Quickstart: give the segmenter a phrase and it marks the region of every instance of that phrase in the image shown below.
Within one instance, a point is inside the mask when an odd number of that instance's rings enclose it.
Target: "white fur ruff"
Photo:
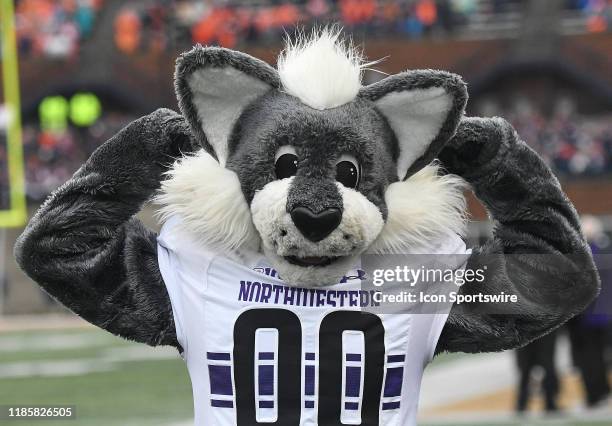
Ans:
[[[373,253],[393,253],[400,254],[417,252],[421,249],[426,249],[431,242],[441,237],[456,234],[461,235],[465,234],[467,222],[466,201],[463,193],[467,184],[459,177],[455,175],[438,176],[439,165],[429,165],[413,175],[408,180],[395,182],[388,187],[385,194],[385,198],[388,210],[388,217],[382,231],[368,252]]]
[[[334,108],[352,101],[356,97],[361,86],[362,69],[364,66],[361,54],[349,43],[340,39],[340,31],[328,28],[318,31],[314,31],[310,37],[302,35],[295,41],[287,40],[287,46],[278,59],[278,70],[284,90],[291,95],[297,97],[305,104],[315,109],[321,110]]]
[[[220,166],[218,162],[202,149],[194,155],[185,157],[175,163],[172,169],[167,173],[168,179],[162,182],[160,193],[153,200],[161,206],[157,214],[163,222],[173,215],[179,215],[182,219],[181,224],[182,230],[194,237],[207,246],[226,252],[244,248],[259,250],[260,239],[251,219],[251,212],[242,192],[237,175],[233,172]]]

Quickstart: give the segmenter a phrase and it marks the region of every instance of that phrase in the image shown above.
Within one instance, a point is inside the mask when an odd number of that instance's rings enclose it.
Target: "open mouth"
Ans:
[[[341,258],[339,257],[326,257],[328,256],[320,257],[304,257],[288,256],[283,257],[290,263],[299,266],[307,267],[308,266],[319,266],[317,267],[327,266]]]

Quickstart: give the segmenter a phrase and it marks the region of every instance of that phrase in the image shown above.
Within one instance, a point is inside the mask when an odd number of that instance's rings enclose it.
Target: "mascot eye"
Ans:
[[[336,180],[341,183],[345,186],[349,188],[355,189],[358,187],[360,179],[360,174],[361,170],[358,162],[354,157],[350,155],[344,154],[340,158],[336,165]]]
[[[286,145],[279,148],[279,149],[275,157],[275,172],[278,179],[288,178],[295,175],[297,171],[298,157],[297,157],[295,149],[291,146]]]

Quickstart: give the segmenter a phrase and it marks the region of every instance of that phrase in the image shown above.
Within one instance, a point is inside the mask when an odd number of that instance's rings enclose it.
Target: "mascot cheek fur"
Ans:
[[[87,162],[41,206],[16,243],[15,256],[22,269],[52,296],[86,320],[118,336],[151,345],[172,345],[185,355],[196,394],[196,424],[206,426],[249,424],[258,419],[308,425],[337,423],[341,417],[355,423],[409,426],[416,423],[415,395],[388,400],[382,381],[389,362],[401,362],[409,380],[404,389],[418,389],[423,369],[434,353],[499,351],[519,347],[546,334],[583,310],[599,293],[599,280],[575,210],[550,170],[502,118],[465,118],[467,88],[459,76],[434,70],[406,71],[362,87],[363,58],[335,32],[325,30],[289,43],[275,68],[246,54],[222,48],[196,46],[177,60],[175,83],[181,114],[163,108],[133,122],[95,151]],[[517,294],[518,301],[510,312],[487,314],[492,306],[477,304],[453,305],[449,312],[433,315],[363,315],[353,303],[361,293],[351,287],[359,277],[337,283],[367,253],[405,253],[444,254],[446,249],[468,254],[467,267],[488,271],[477,290],[489,294]],[[492,239],[467,251],[462,239],[466,221],[464,191],[468,186],[483,203],[495,224]],[[367,375],[359,411],[341,409],[342,375],[345,346],[350,346]],[[255,400],[255,364],[277,359],[283,374],[297,374],[297,380],[278,380],[276,400]],[[152,198],[160,205],[159,214],[164,224],[160,236],[145,227],[134,215]],[[300,372],[305,361],[320,377],[316,391],[302,393]],[[534,255],[554,256],[555,262],[534,262]],[[459,292],[469,294],[477,289],[464,284]]]

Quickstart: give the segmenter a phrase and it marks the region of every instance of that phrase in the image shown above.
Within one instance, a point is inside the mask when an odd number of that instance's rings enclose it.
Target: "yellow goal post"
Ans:
[[[27,219],[27,213],[25,187],[25,181],[21,124],[19,82],[13,0],[0,0],[0,20],[2,44],[2,76],[4,96],[4,102],[6,107],[7,125],[6,129],[7,141],[7,163],[9,183],[9,199],[10,205],[8,210],[0,210],[0,228],[17,227],[23,226]]]

